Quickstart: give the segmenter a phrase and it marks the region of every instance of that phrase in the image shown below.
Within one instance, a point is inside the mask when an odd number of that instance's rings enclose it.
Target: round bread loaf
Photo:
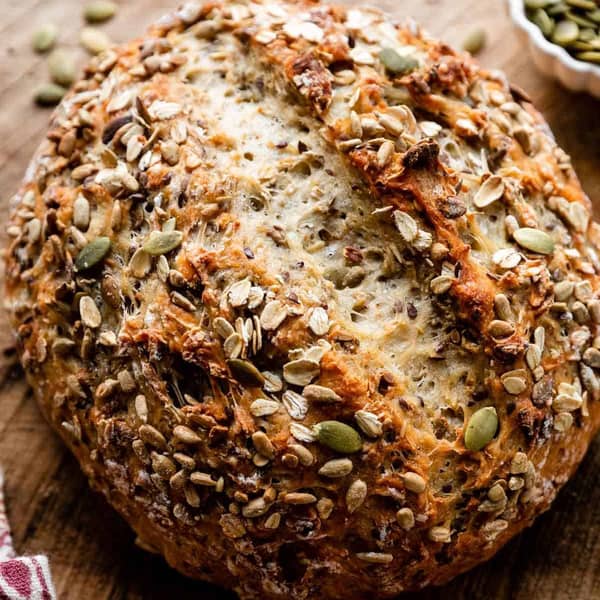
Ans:
[[[373,10],[266,1],[246,4],[188,3],[153,27],[144,38],[98,56],[60,107],[12,205],[7,275],[7,300],[23,366],[44,414],[74,453],[90,481],[131,524],[143,546],[157,550],[181,573],[234,589],[243,599],[344,599],[384,598],[446,580],[486,559],[549,506],[582,457],[600,422],[600,368],[599,231],[569,160],[523,92],[411,25],[397,26]]]

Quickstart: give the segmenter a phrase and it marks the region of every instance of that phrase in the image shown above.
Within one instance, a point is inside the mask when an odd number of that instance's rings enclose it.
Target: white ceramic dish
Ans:
[[[523,0],[507,0],[509,15],[515,24],[520,37],[528,46],[535,64],[538,69],[545,74],[558,80],[564,87],[577,92],[587,92],[600,99],[600,66],[576,60],[561,47],[548,41],[536,25],[528,20],[525,11]]]

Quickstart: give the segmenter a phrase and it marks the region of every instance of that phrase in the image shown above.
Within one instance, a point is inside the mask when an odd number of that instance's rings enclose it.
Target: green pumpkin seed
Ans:
[[[593,0],[565,0],[567,4],[573,7],[580,8],[584,10],[588,10],[592,11],[597,8],[596,2]]]
[[[312,428],[315,435],[320,443],[339,453],[348,454],[358,452],[362,447],[362,439],[357,431],[344,423],[337,421],[323,421]]]
[[[53,106],[59,103],[67,92],[66,88],[53,83],[48,83],[39,87],[34,94],[34,98],[36,103],[41,106]]]
[[[549,5],[553,4],[552,0],[525,0],[524,4],[527,9],[535,9],[544,8]]]
[[[597,9],[586,13],[587,18],[588,18],[596,23],[600,23],[600,8]]]
[[[51,78],[55,83],[68,87],[75,81],[77,73],[75,62],[72,55],[64,50],[59,49],[52,52],[48,59],[48,66]]]
[[[495,407],[486,407],[477,411],[471,416],[464,435],[464,441],[466,448],[472,451],[478,451],[484,448],[494,437],[498,428],[498,417]]]
[[[547,12],[542,9],[537,9],[531,17],[531,21],[541,30],[542,34],[546,37],[550,37],[554,30],[555,24],[552,18],[548,14]]]
[[[566,13],[568,9],[568,5],[564,2],[558,2],[547,7],[547,11],[550,16],[557,16]]]
[[[108,237],[98,237],[84,247],[79,253],[75,261],[75,266],[78,271],[83,271],[92,268],[102,261],[108,253],[112,244]]]
[[[557,24],[552,35],[552,41],[561,46],[565,46],[577,40],[579,33],[579,26],[571,20],[563,20]]]
[[[91,23],[98,23],[106,21],[112,18],[115,14],[117,10],[117,6],[114,2],[107,0],[94,0],[86,5],[83,12],[85,20]]]
[[[411,57],[403,56],[393,49],[388,47],[381,50],[379,57],[386,69],[393,74],[403,74],[415,70],[419,65],[418,61]]]
[[[58,33],[57,27],[53,24],[46,24],[37,29],[32,38],[32,44],[33,48],[36,52],[43,53],[49,51],[55,44]]]
[[[571,21],[584,28],[595,27],[595,23],[592,21],[575,13],[571,11],[568,11],[565,16]]]
[[[180,245],[184,235],[179,231],[169,231],[165,232],[161,231],[153,231],[144,243],[142,247],[144,251],[151,255],[157,256],[165,254],[171,251]]]
[[[524,248],[540,254],[551,254],[554,250],[555,246],[551,237],[546,233],[537,229],[526,227],[515,230],[513,234],[515,241]]]
[[[600,51],[584,51],[586,52],[581,52],[576,55],[577,59],[580,60],[597,64],[600,64]]]
[[[264,384],[265,378],[255,366],[251,362],[240,359],[229,359],[227,364],[232,374],[236,380],[243,384],[251,386],[261,386]]]
[[[92,55],[100,54],[109,48],[112,44],[112,42],[106,34],[100,30],[89,27],[84,27],[80,33],[80,43],[82,47]]]
[[[485,47],[486,41],[486,33],[484,29],[480,28],[477,28],[470,31],[463,41],[462,45],[462,49],[474,55],[478,53]]]

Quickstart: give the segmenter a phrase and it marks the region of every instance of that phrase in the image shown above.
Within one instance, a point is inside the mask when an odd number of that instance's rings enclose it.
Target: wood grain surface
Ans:
[[[99,496],[90,491],[75,462],[43,420],[18,368],[5,315],[0,313],[0,464],[5,472],[8,509],[17,550],[21,553],[47,553],[60,600],[182,599],[232,599],[225,592],[184,578],[169,568],[162,559],[137,549],[126,525]],[[462,600],[585,600],[600,599],[600,439],[596,440],[573,480],[564,488],[553,507],[530,529],[506,546],[492,561],[440,588],[409,596],[415,600],[451,599]],[[379,0],[379,6],[397,18],[412,15],[432,33],[457,46],[475,25],[486,28],[489,43],[479,57],[485,66],[504,69],[512,80],[527,90],[548,120],[560,144],[570,154],[586,190],[596,205],[596,214],[600,216],[600,100],[570,94],[536,72],[525,48],[519,43],[500,0]],[[0,0],[0,222],[5,222],[9,198],[16,189],[32,153],[43,136],[50,112],[33,106],[33,89],[47,78],[46,60],[30,50],[31,34],[38,25],[52,21],[60,27],[60,43],[76,50],[83,63],[84,55],[77,48],[83,0]],[[176,0],[121,0],[117,17],[103,27],[116,42],[142,34],[147,24],[174,5]],[[2,230],[0,242],[4,246],[5,234]]]

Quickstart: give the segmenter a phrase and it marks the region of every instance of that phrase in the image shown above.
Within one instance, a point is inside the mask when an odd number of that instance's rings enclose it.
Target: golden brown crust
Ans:
[[[581,459],[600,423],[598,259],[598,228],[567,156],[556,146],[540,114],[498,74],[481,70],[472,60],[428,38],[414,25],[395,26],[371,9],[348,10],[311,3],[197,4],[190,2],[155,26],[145,38],[98,57],[60,108],[13,204],[7,265],[7,295],[21,359],[45,415],[73,451],[90,481],[126,517],[145,547],[156,548],[181,572],[234,589],[244,598],[381,598],[445,581],[485,559],[547,508]],[[498,428],[465,440],[467,427],[494,409]]]

